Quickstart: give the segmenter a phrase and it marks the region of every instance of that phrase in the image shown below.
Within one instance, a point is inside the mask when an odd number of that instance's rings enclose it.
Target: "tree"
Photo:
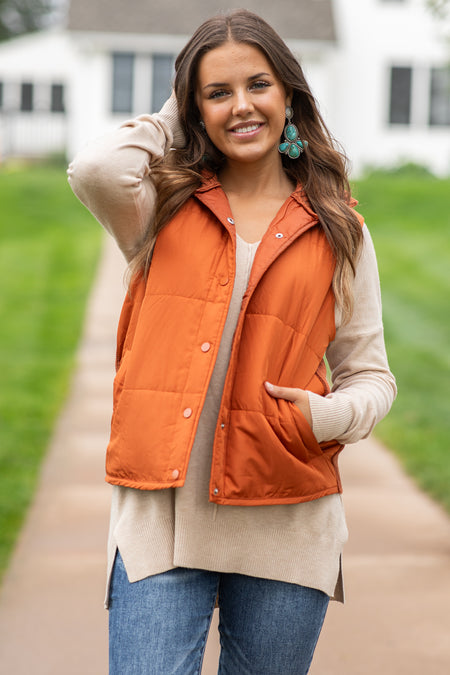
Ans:
[[[24,33],[33,32],[47,27],[58,20],[62,8],[65,3],[61,0],[0,0],[0,40],[4,40]]]
[[[427,0],[427,4],[436,17],[441,18],[446,18],[450,8],[450,0]]]

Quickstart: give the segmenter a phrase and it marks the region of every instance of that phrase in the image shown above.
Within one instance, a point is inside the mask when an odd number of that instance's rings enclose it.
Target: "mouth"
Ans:
[[[252,136],[259,132],[259,130],[265,125],[261,122],[256,122],[251,121],[237,125],[229,130],[229,132],[236,136],[247,137]]]

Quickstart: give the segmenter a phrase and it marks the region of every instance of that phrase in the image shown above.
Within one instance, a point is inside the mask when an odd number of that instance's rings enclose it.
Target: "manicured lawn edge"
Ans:
[[[42,459],[46,451],[55,422],[67,395],[82,327],[87,299],[97,265],[101,244],[101,229],[87,211],[77,202],[67,183],[64,167],[47,165],[31,166],[0,166],[0,202],[2,206],[0,229],[0,276],[2,292],[0,296],[0,371],[2,375],[0,400],[0,577],[4,570],[34,492]]]
[[[449,206],[450,180],[441,180],[407,167],[397,173],[377,172],[354,184],[355,194],[359,201],[358,210],[364,215],[376,248],[381,279],[385,333],[388,357],[398,385],[398,395],[391,412],[374,432],[398,457],[406,470],[423,489],[450,512],[450,417],[448,413],[450,373],[449,345],[450,341],[450,211]]]

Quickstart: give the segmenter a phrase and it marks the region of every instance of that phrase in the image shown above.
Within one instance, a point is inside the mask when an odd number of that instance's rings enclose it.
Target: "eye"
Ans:
[[[220,98],[226,95],[227,92],[225,90],[221,89],[219,90],[215,90],[207,97],[210,99],[215,99]]]
[[[258,80],[251,84],[251,88],[256,89],[261,89],[266,88],[271,86],[269,82],[262,80]]]

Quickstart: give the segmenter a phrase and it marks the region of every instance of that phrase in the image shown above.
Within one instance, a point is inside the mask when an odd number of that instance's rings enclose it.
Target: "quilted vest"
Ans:
[[[319,444],[303,414],[294,403],[271,397],[263,386],[265,379],[277,385],[303,388],[324,396],[329,392],[323,356],[335,333],[335,302],[332,286],[335,259],[317,218],[299,188],[289,197],[269,227],[258,247],[237,324],[215,432],[208,499],[219,504],[250,505],[299,503],[342,491],[336,461],[342,447],[336,440]],[[189,459],[227,315],[235,273],[236,235],[228,201],[217,179],[210,178],[197,190],[159,234],[147,279],[136,278],[125,300],[119,323],[111,437],[107,451],[106,480],[112,484],[147,490],[179,487],[184,485]]]

